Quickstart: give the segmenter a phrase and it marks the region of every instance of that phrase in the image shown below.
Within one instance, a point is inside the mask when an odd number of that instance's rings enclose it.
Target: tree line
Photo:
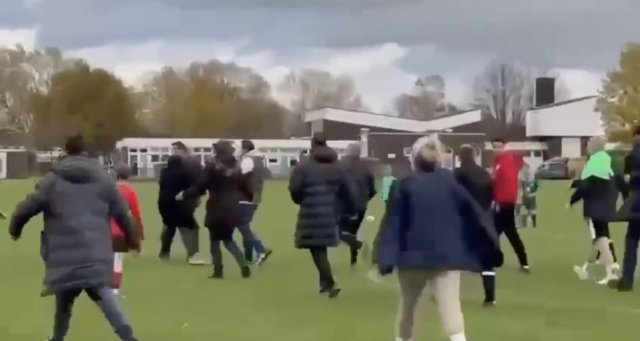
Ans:
[[[60,145],[66,135],[81,132],[99,150],[110,150],[117,140],[127,136],[270,138],[280,138],[304,135],[303,113],[317,108],[330,107],[357,110],[367,110],[352,78],[345,75],[334,75],[323,70],[305,69],[290,73],[275,89],[261,76],[252,69],[216,60],[194,62],[183,68],[167,67],[153,74],[138,88],[129,88],[111,72],[90,66],[86,61],[66,57],[56,48],[28,51],[19,46],[0,50],[0,129],[26,134],[34,146],[42,148]],[[411,92],[398,95],[392,108],[399,117],[427,120],[469,109],[482,109],[488,133],[524,136],[525,112],[534,106],[534,80],[541,76],[558,76],[547,70],[534,68],[514,63],[495,61],[487,65],[473,83],[474,102],[465,108],[459,108],[447,99],[445,82],[442,76],[433,75],[417,79]],[[640,44],[629,44],[621,54],[619,68],[609,73],[604,81],[599,103],[612,140],[629,139],[629,127],[638,123],[640,116]],[[568,99],[569,92],[559,79],[556,89],[556,100]],[[275,92],[283,94],[286,100],[275,100]]]

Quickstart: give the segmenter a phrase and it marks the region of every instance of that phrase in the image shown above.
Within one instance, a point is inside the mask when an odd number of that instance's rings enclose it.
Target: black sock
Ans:
[[[495,285],[495,274],[491,274],[493,275],[482,275],[482,279],[485,295],[485,302],[493,302],[496,300]]]
[[[537,227],[537,215],[535,214],[534,213],[531,217],[533,226],[534,228]]]
[[[609,247],[612,254],[613,255],[614,263],[617,263],[618,261],[615,249],[614,244],[611,240],[609,243]]]

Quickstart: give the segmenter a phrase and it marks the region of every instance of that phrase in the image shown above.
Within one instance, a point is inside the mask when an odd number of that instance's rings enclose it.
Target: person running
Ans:
[[[389,274],[396,268],[399,283],[400,295],[397,323],[397,341],[413,341],[416,310],[419,302],[425,291],[435,296],[444,332],[451,341],[467,341],[460,299],[460,280],[462,271],[480,272],[490,264],[500,266],[503,258],[498,245],[498,236],[487,213],[483,211],[471,196],[456,180],[452,171],[439,167],[440,153],[432,136],[418,139],[412,148],[412,174],[397,183],[386,227],[380,231],[378,250],[378,264],[381,274]]]
[[[476,163],[475,158],[475,153],[473,147],[469,145],[462,145],[459,151],[460,166],[454,170],[455,177],[459,184],[467,190],[485,212],[489,215],[491,214],[491,208],[493,200],[493,184],[490,173]],[[484,290],[485,294],[484,305],[490,307],[496,305],[496,264],[487,264],[487,266],[481,273]]]
[[[499,234],[505,234],[516,254],[520,265],[521,272],[526,273],[530,273],[530,267],[525,247],[516,227],[515,216],[516,205],[518,198],[518,174],[523,165],[523,160],[522,156],[513,151],[507,149],[505,140],[495,138],[492,142],[493,149],[495,153],[495,159],[493,168],[494,190],[494,203],[494,221]]]
[[[243,245],[246,261],[252,264],[253,260],[254,250],[258,255],[257,264],[261,265],[272,255],[272,250],[265,247],[262,242],[257,236],[251,227],[252,222],[259,205],[262,199],[262,195],[266,170],[264,166],[264,158],[258,154],[252,141],[248,140],[242,140],[241,145],[240,168],[243,175],[248,178],[245,180],[251,183],[252,192],[247,193],[240,203],[242,221],[238,227],[243,239]]]
[[[353,143],[347,146],[346,154],[340,161],[342,167],[352,183],[353,188],[355,189],[357,211],[355,215],[342,214],[340,220],[340,239],[350,246],[350,261],[351,265],[357,265],[359,252],[364,245],[362,241],[358,240],[358,233],[366,214],[368,203],[377,193],[375,186],[375,178],[370,168],[365,161],[360,158],[361,152],[361,147],[359,143]]]
[[[193,157],[190,153],[188,147],[181,141],[172,142],[172,149],[173,155],[179,155],[184,161],[182,165],[185,169],[185,180],[188,184],[187,188],[197,182],[202,176],[202,166],[200,161],[197,157]],[[206,264],[199,255],[199,226],[194,217],[195,225],[179,229],[185,249],[187,250],[187,262],[191,265],[200,266]],[[190,211],[193,217],[197,209],[200,204],[199,200],[184,201]],[[162,239],[169,239],[167,232],[171,235],[171,231],[167,231],[167,227],[163,225]],[[171,243],[174,240],[172,236]]]
[[[354,214],[356,210],[354,192],[346,175],[338,162],[337,152],[327,146],[325,137],[317,133],[312,139],[310,155],[308,160],[298,165],[292,172],[288,187],[292,201],[299,206],[295,231],[295,248],[309,250],[319,275],[320,293],[327,294],[330,299],[338,296],[341,290],[337,287],[328,257],[328,248],[337,246],[339,241],[339,218],[341,213]]]
[[[158,210],[162,219],[164,227],[161,237],[161,247],[159,255],[160,259],[166,262],[170,258],[172,242],[177,231],[182,231],[183,238],[194,232],[190,231],[186,232],[182,230],[196,230],[198,227],[193,212],[192,202],[188,201],[177,201],[176,196],[183,191],[192,187],[192,181],[189,175],[185,158],[178,155],[171,155],[167,161],[167,165],[161,170],[159,183]],[[192,254],[192,249],[185,240],[185,247],[188,254]]]
[[[619,278],[616,273],[615,260],[611,249],[609,223],[615,220],[618,197],[621,191],[625,197],[624,187],[618,182],[612,168],[612,159],[604,149],[606,141],[600,137],[594,137],[589,140],[587,148],[590,155],[589,159],[582,173],[578,187],[571,196],[568,208],[583,200],[583,215],[588,221],[595,236],[589,257],[583,266],[575,266],[574,270],[583,281],[589,278],[589,266],[596,263],[598,259],[605,265],[606,277],[597,283],[605,286],[609,281]]]
[[[110,223],[111,216],[123,230],[127,247],[139,253],[140,243],[135,224],[130,218],[130,212],[115,183],[102,168],[99,162],[83,155],[85,149],[83,137],[79,135],[68,139],[65,145],[66,156],[48,172],[38,185],[37,189],[16,207],[10,222],[9,232],[13,240],[20,240],[25,226],[32,218],[41,213],[44,215],[44,227],[41,233],[41,255],[45,264],[45,272],[43,296],[55,295],[55,312],[53,332],[48,341],[64,341],[68,332],[74,304],[83,291],[100,309],[120,339],[124,341],[137,341],[132,328],[123,314],[111,289],[114,259]]]
[[[227,141],[219,141],[213,145],[215,156],[213,161],[208,164],[204,171],[204,176],[189,189],[179,194],[175,199],[183,201],[196,200],[209,191],[209,195],[206,205],[205,225],[209,231],[211,257],[214,270],[210,278],[217,279],[224,279],[224,273],[221,249],[221,243],[233,255],[241,270],[241,277],[248,278],[251,274],[251,270],[241,250],[233,239],[233,233],[235,229],[242,222],[240,202],[247,194],[252,192],[250,185],[239,169],[237,160],[234,155],[234,147]]]
[[[140,241],[140,252],[142,249],[142,242],[144,239],[144,229],[137,192],[127,181],[131,173],[131,169],[128,166],[124,165],[114,168],[114,172],[116,173],[118,189],[127,202],[132,217],[138,229],[138,234]],[[116,220],[111,218],[111,227],[113,243],[114,257],[113,292],[116,297],[122,297],[120,293],[123,276],[123,264],[125,254],[132,251],[127,243],[125,233],[122,227],[118,224]]]
[[[532,174],[530,166],[525,162],[519,174],[520,192],[520,206],[517,211],[521,220],[520,225],[522,227],[528,227],[530,221],[532,227],[537,228],[537,202],[538,180],[534,174]]]

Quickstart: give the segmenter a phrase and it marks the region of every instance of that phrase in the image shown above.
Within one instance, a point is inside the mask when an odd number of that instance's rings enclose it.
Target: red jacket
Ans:
[[[127,182],[118,182],[118,187],[122,195],[128,203],[132,216],[138,228],[139,239],[144,240],[144,232],[138,197],[136,192]],[[111,232],[115,252],[128,252],[129,250],[124,233],[121,227],[116,223],[114,219],[111,219]]]
[[[498,204],[513,204],[517,203],[519,190],[519,183],[518,174],[524,163],[523,157],[514,151],[505,151],[496,156],[493,169],[494,187],[494,201]]]

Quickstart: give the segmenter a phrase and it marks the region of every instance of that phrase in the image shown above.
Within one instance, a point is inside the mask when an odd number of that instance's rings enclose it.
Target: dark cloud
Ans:
[[[40,27],[38,44],[72,49],[121,42],[139,42],[154,39],[208,41],[250,38],[253,49],[283,49],[305,47],[352,47],[394,42],[409,46],[435,45],[444,50],[459,54],[489,56],[538,64],[606,69],[616,60],[620,47],[627,42],[640,39],[640,27],[636,18],[640,10],[640,0],[544,0],[532,1],[496,0],[221,0],[44,0],[29,13],[17,0],[2,0],[9,5],[0,9],[0,18],[15,25],[36,23]]]

